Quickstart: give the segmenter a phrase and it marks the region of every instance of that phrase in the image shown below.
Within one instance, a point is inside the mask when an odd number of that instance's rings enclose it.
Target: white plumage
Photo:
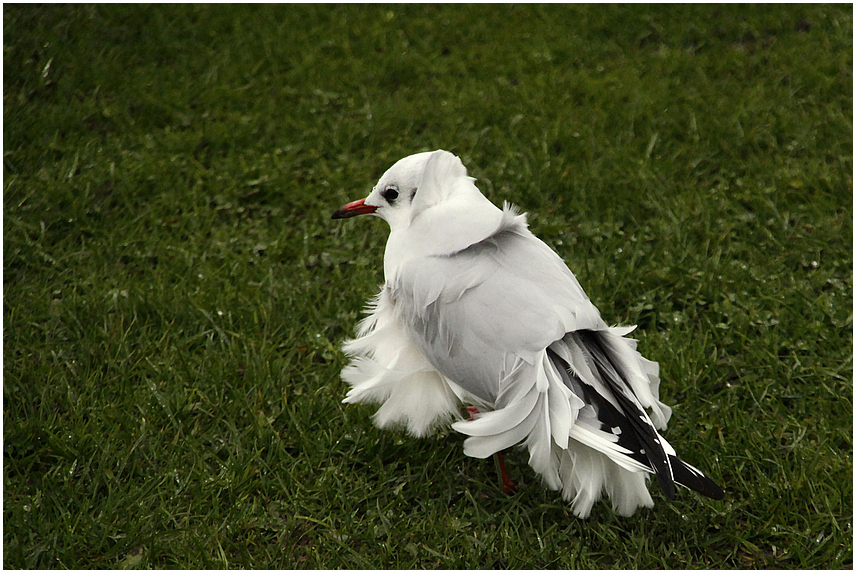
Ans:
[[[653,472],[667,495],[674,497],[675,482],[720,500],[724,493],[702,473],[677,458],[674,449],[656,432],[665,428],[672,411],[659,401],[658,365],[637,353],[635,341],[626,337],[634,327],[608,327],[562,259],[527,229],[526,217],[507,204],[500,210],[482,195],[457,156],[440,150],[408,156],[389,168],[366,199],[347,204],[334,213],[334,219],[373,212],[391,225],[384,260],[385,282],[360,326],[357,338],[344,343],[344,351],[353,358],[341,375],[351,388],[344,401],[379,403],[374,420],[379,427],[403,426],[414,436],[425,436],[438,425],[452,422],[453,429],[466,435],[465,454],[482,459],[522,442],[529,449],[530,463],[551,489],[560,490],[576,515],[586,518],[604,491],[618,514],[631,515],[637,507],[654,505],[645,480]],[[482,413],[467,421],[460,414],[462,403],[475,405]]]

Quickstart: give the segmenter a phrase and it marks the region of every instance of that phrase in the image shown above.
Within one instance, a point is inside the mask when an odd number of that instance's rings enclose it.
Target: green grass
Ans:
[[[852,6],[695,6],[58,6],[4,5],[4,240],[3,565],[12,568],[479,568],[852,568]],[[637,323],[642,353],[662,364],[662,399],[676,411],[666,435],[683,456],[725,486],[727,498],[718,503],[682,490],[675,502],[654,491],[656,506],[625,520],[600,503],[587,522],[572,517],[558,494],[543,489],[518,450],[508,456],[520,493],[503,497],[492,463],[464,457],[461,436],[452,433],[422,440],[372,428],[369,408],[343,405],[341,340],[352,333],[364,303],[381,281],[385,225],[378,220],[331,221],[328,216],[343,202],[365,196],[377,177],[402,155],[440,147],[458,153],[493,202],[512,201],[531,213],[532,229],[565,258],[609,323]]]

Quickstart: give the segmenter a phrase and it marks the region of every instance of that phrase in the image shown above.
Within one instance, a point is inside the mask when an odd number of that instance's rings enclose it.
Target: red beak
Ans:
[[[377,209],[377,207],[364,204],[365,199],[361,199],[342,206],[333,213],[331,219],[340,219],[352,217],[357,215],[374,213]]]

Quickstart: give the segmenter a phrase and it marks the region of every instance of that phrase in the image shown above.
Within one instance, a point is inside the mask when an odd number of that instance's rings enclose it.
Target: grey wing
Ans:
[[[490,237],[451,255],[426,257],[412,261],[402,268],[393,289],[395,302],[421,350],[436,369],[468,391],[492,403],[501,391],[500,383],[520,359],[532,365],[545,348],[569,331],[607,328],[598,312],[562,259],[527,229],[523,217],[506,210],[500,228]]]

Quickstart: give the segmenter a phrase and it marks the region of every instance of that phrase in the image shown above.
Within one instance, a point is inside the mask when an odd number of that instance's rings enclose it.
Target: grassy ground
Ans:
[[[852,6],[260,6],[4,6],[4,241],[3,563],[5,567],[626,568],[839,568],[852,566]],[[366,195],[377,176],[402,155],[440,147],[458,153],[492,201],[510,200],[531,213],[532,228],[567,260],[609,323],[638,323],[641,351],[662,364],[662,398],[676,410],[667,436],[683,455],[726,487],[727,499],[717,503],[683,490],[672,503],[655,491],[656,506],[625,520],[601,503],[585,523],[571,516],[557,494],[543,490],[520,452],[510,454],[510,472],[522,487],[514,497],[501,495],[492,463],[464,457],[458,434],[420,440],[372,428],[369,409],[343,405],[341,340],[352,333],[364,302],[380,284],[385,225],[377,220],[329,221],[336,206]]]

